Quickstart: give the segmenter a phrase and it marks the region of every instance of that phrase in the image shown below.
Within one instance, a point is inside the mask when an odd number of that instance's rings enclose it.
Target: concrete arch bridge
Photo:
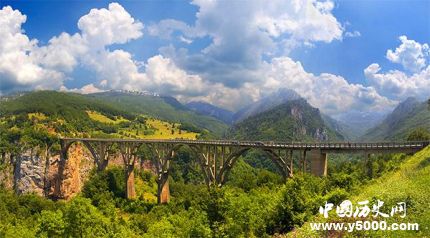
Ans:
[[[191,149],[195,155],[204,175],[205,181],[208,187],[215,186],[222,186],[225,182],[228,174],[238,158],[250,149],[258,149],[265,152],[274,163],[285,180],[293,175],[293,164],[294,160],[293,153],[299,154],[298,159],[303,171],[312,173],[317,176],[327,176],[327,154],[332,153],[360,153],[369,155],[383,153],[414,153],[429,145],[430,141],[406,142],[361,142],[357,143],[343,142],[318,142],[314,143],[259,141],[213,140],[184,140],[180,139],[168,140],[128,139],[68,138],[61,138],[61,151],[59,169],[60,187],[62,183],[63,174],[70,146],[75,143],[82,143],[90,152],[99,171],[103,170],[108,166],[110,149],[115,146],[118,150],[124,163],[126,174],[126,196],[131,199],[135,197],[135,190],[133,169],[138,159],[150,159],[156,167],[158,188],[157,195],[158,203],[167,203],[170,197],[168,181],[170,162],[179,148],[185,146]],[[142,147],[146,148],[147,153],[143,155],[137,152]],[[56,190],[61,192],[61,187]],[[142,158],[148,156],[152,158]],[[60,198],[62,194],[57,194]]]

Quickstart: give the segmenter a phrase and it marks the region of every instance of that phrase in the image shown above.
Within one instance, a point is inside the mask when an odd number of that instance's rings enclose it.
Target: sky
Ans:
[[[375,112],[390,110],[401,101],[411,96],[424,100],[430,97],[430,1],[375,0],[321,1],[314,0],[232,1],[199,0],[191,1],[91,1],[31,0],[12,1],[0,0],[0,95],[21,91],[49,89],[84,93],[90,93],[114,89],[149,91],[178,98],[182,102],[203,101],[232,110],[236,110],[281,88],[293,89],[314,106],[331,115],[338,115],[352,111]]]

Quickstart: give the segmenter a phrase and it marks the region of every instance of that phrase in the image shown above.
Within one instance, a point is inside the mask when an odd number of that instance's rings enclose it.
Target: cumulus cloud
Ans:
[[[400,63],[408,72],[404,72],[399,70],[390,70],[387,72],[383,72],[379,64],[375,63],[370,64],[364,71],[364,75],[370,84],[377,89],[380,94],[395,100],[403,100],[408,97],[413,96],[422,99],[427,99],[430,94],[430,65],[427,64],[426,57],[429,53],[429,48],[428,44],[421,44],[413,40],[409,40],[406,36],[399,36],[401,43],[395,50],[388,50],[386,55],[387,59],[394,63]]]
[[[203,37],[211,38],[211,43],[200,52],[192,55],[182,52],[175,52],[171,49],[165,55],[172,58],[178,66],[199,75],[214,83],[221,83],[228,87],[240,88],[246,84],[260,79],[255,77],[255,71],[261,67],[265,56],[271,57],[278,52],[287,52],[296,47],[312,45],[313,42],[329,42],[342,39],[343,27],[332,14],[334,3],[330,1],[317,1],[313,0],[297,1],[257,1],[195,1],[191,3],[197,6],[196,21],[191,25],[172,19],[165,19],[156,24],[149,26],[149,34],[158,36],[165,39],[170,39],[175,32],[180,32],[179,40],[183,37],[190,40]],[[289,41],[284,41],[286,36]]]
[[[404,72],[397,70],[392,70],[385,73],[381,73],[381,68],[379,64],[373,63],[367,67],[364,71],[365,76],[372,86],[373,86],[384,96],[399,100],[403,100],[408,97],[413,96],[423,99],[429,98],[430,93],[430,65],[421,71],[410,76]]]
[[[265,71],[267,79],[262,89],[274,91],[279,88],[289,88],[293,89],[309,101],[314,106],[319,108],[328,113],[338,113],[350,110],[360,110],[364,108],[368,110],[376,110],[392,106],[396,103],[380,95],[373,87],[368,87],[358,84],[350,84],[341,76],[325,73],[318,75],[306,72],[300,62],[296,62],[287,57],[273,58],[271,63]]]
[[[93,9],[86,15],[80,18],[78,22],[78,27],[82,32],[82,37],[94,46],[101,46],[110,45],[115,43],[120,44],[126,43],[130,40],[136,39],[142,36],[143,23],[136,21],[119,3],[110,3],[107,9]]]
[[[82,31],[73,35],[64,32],[50,39],[47,45],[39,47],[37,39],[30,40],[21,27],[26,20],[26,16],[19,11],[7,6],[0,10],[0,59],[0,91],[4,92],[14,90],[45,89],[58,89],[63,86],[64,81],[69,78],[65,75],[72,72],[79,63],[97,72],[103,72],[95,61],[109,62],[110,58],[124,54],[124,52],[109,52],[105,47],[109,45],[125,43],[142,36],[143,24],[131,17],[129,13],[118,3],[110,3],[107,9],[93,9],[79,19],[78,28]],[[114,83],[116,75],[101,74]],[[115,64],[109,67],[116,68]]]
[[[84,94],[88,94],[101,92],[106,91],[97,87],[93,84],[88,84],[80,88],[75,88],[69,89],[63,86],[60,87],[60,91],[74,92]]]
[[[45,89],[43,88],[59,87],[64,79],[63,73],[42,67],[35,57],[32,56],[30,52],[34,51],[37,47],[37,40],[30,40],[23,32],[21,28],[22,24],[26,22],[26,16],[8,6],[4,6],[0,11],[0,92],[15,90],[24,90],[34,88]]]
[[[389,49],[386,54],[386,58],[392,62],[401,64],[404,68],[404,69],[408,70],[412,72],[418,72],[426,66],[426,58],[430,55],[430,50],[428,44],[421,44],[413,40],[409,40],[404,34],[398,38],[401,42],[401,45],[394,50]]]

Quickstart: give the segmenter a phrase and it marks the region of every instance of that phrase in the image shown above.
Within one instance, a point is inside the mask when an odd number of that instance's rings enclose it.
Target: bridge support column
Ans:
[[[83,141],[84,144],[88,149],[92,155],[95,161],[96,166],[98,171],[102,171],[105,170],[108,165],[108,163],[109,151],[113,143],[101,141],[99,142],[95,142]]]
[[[170,200],[170,194],[168,178],[170,166],[170,160],[174,157],[175,153],[174,154],[173,146],[168,144],[155,144],[151,146],[155,153],[154,159],[154,163],[156,167],[157,173],[157,182],[158,186],[157,193],[157,200],[158,204],[167,204]]]
[[[245,151],[249,150],[249,148],[236,148],[229,146],[207,145],[201,146],[196,146],[192,148],[197,155],[199,163],[201,167],[204,174],[206,185],[207,183],[208,188],[214,187],[221,187],[226,181],[226,179],[232,167],[237,160]]]
[[[120,148],[121,156],[122,156],[125,168],[126,184],[126,198],[128,199],[132,199],[136,198],[135,186],[134,179],[134,166],[137,160],[137,152],[139,145],[139,144],[129,142],[131,143],[126,143],[120,144]]]
[[[326,176],[327,174],[327,155],[326,153],[322,153],[321,150],[315,149],[316,150],[311,150],[306,154],[309,156],[311,164],[311,173],[316,176]]]
[[[60,148],[61,146],[60,153],[60,157],[58,161],[58,171],[57,178],[54,189],[54,196],[56,199],[60,199],[64,198],[63,188],[64,176],[65,169],[68,157],[68,150],[73,141],[60,140]]]
[[[292,150],[271,150],[267,149],[269,150],[265,150],[269,155],[274,164],[277,166],[285,182],[288,178],[294,177],[293,176],[293,157]]]
[[[161,204],[167,204],[170,200],[170,195],[169,182],[167,178],[165,182],[164,180],[164,183],[158,183],[157,200],[158,203]]]

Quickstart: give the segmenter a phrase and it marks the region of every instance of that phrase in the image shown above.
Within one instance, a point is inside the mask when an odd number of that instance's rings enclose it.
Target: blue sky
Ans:
[[[82,1],[0,1],[0,23],[11,26],[0,32],[4,35],[4,49],[0,49],[0,92],[4,94],[13,91],[39,89],[59,89],[86,93],[112,89],[146,90],[174,96],[183,101],[202,100],[234,110],[283,87],[294,89],[312,104],[326,112],[336,114],[352,111],[376,111],[391,108],[406,97],[415,96],[423,99],[429,97],[430,85],[429,51],[430,35],[430,1],[318,1],[314,0],[292,1],[196,1],[192,3],[185,1]],[[21,69],[11,69],[10,65],[22,65]],[[17,43],[13,47],[6,44],[6,40]],[[86,22],[78,25],[84,17]],[[59,39],[53,43],[53,37]]]

